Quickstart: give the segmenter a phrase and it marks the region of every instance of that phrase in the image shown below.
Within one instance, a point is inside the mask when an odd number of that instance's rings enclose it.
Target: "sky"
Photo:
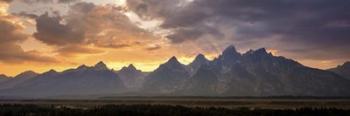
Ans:
[[[129,64],[133,64],[138,68],[144,71],[152,71],[172,56],[176,56],[182,63],[187,64],[191,62],[197,54],[202,53],[211,60],[219,55],[224,48],[233,44],[239,52],[243,53],[251,49],[265,48],[276,56],[284,56],[295,60],[309,67],[324,69],[334,67],[350,60],[350,11],[350,0],[344,0],[221,0],[0,0],[0,73],[12,76],[27,70],[42,72],[52,69],[59,71],[76,67],[82,64],[91,65],[103,60],[109,67],[117,70]]]

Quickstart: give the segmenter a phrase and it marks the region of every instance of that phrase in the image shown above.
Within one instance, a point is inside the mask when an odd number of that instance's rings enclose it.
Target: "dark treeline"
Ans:
[[[180,106],[154,105],[111,105],[99,106],[87,109],[79,108],[58,107],[54,105],[50,106],[26,105],[0,105],[0,116],[350,116],[350,110],[345,110],[329,108],[320,109],[304,108],[293,110],[279,110],[257,109],[251,110],[248,108],[229,109],[221,108],[198,108],[200,107],[192,108]]]

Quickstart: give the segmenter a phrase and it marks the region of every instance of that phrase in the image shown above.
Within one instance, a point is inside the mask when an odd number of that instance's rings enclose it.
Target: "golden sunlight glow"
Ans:
[[[309,60],[299,59],[301,60],[296,60],[298,61],[304,65],[307,66],[320,69],[327,69],[335,67],[343,62],[339,62],[330,60]]]
[[[43,52],[48,52],[53,51],[53,48],[47,45],[46,45],[39,41],[33,38],[30,38],[24,41],[24,42],[20,44],[21,46],[24,50],[25,51],[30,51],[35,50]]]
[[[276,56],[279,51],[279,50],[271,48],[267,49],[268,52],[275,56]]]
[[[8,15],[7,14],[7,10],[9,6],[8,4],[0,1],[0,16]]]

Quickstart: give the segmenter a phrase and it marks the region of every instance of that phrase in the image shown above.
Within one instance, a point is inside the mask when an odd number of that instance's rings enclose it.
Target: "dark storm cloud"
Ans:
[[[12,2],[14,0],[1,0],[7,2]]]
[[[41,3],[68,3],[77,2],[81,0],[4,0],[7,1],[18,1],[30,4]]]
[[[43,42],[50,45],[64,45],[80,43],[84,40],[84,32],[80,30],[74,28],[69,25],[63,24],[62,21],[61,17],[57,16],[54,16],[50,17],[47,13],[37,17],[36,22],[37,22],[36,27],[37,27],[37,31],[38,32],[34,33],[34,37]]]
[[[285,52],[290,54],[287,54],[291,57],[299,59],[304,59],[323,60],[334,60],[349,61],[350,57],[349,50],[348,52],[349,47],[347,46],[340,46],[336,47],[328,46],[330,47],[321,48],[317,47],[299,48],[284,48],[282,47],[281,46],[280,51]]]
[[[58,0],[59,3],[69,3],[81,1],[82,0]]]
[[[13,0],[11,1],[16,1],[25,3],[30,4],[43,3],[54,3],[54,0]]]
[[[311,56],[306,56],[315,58],[320,56],[328,58],[336,56],[335,53],[346,54],[350,53],[350,0],[195,0],[186,4],[186,0],[128,0],[127,4],[130,9],[145,19],[160,19],[165,21],[161,26],[162,28],[174,30],[174,33],[168,36],[171,41],[175,43],[179,43],[190,40],[194,40],[202,38],[206,34],[212,35],[216,39],[222,37],[231,38],[235,41],[244,41],[261,42],[266,41],[277,36],[281,39],[273,43],[266,44],[262,47],[268,47],[273,44],[280,44],[274,45],[285,52],[294,52],[300,56],[300,52],[293,51],[293,46],[290,48],[284,48],[286,45],[294,43],[294,47],[300,47],[307,51],[318,49],[324,50],[326,52]],[[343,57],[350,58],[343,55]]]
[[[68,11],[65,15],[45,13],[39,16],[32,16],[32,15],[23,13],[18,15],[33,18],[35,18],[37,31],[33,35],[36,39],[42,42],[56,47],[59,54],[67,54],[71,56],[75,53],[78,54],[95,54],[97,50],[92,50],[95,48],[106,48],[119,49],[129,47],[136,45],[136,43],[153,37],[152,34],[138,27],[136,24],[132,23],[126,15],[122,13],[122,8],[112,5],[96,5],[92,3],[80,2],[74,4],[70,6]],[[74,50],[72,46],[76,46]]]
[[[212,27],[205,25],[194,25],[190,28],[179,28],[175,29],[176,33],[174,34],[168,35],[167,37],[172,40],[172,42],[176,43],[180,43],[186,40],[187,39],[195,39],[199,38],[203,35],[209,35],[207,34],[214,36],[216,38],[223,38],[224,36],[225,35],[216,29]]]

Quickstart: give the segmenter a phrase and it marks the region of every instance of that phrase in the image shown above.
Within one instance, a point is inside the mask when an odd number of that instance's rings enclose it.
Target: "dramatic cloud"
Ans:
[[[14,0],[2,0],[5,2],[12,2]]]
[[[153,35],[146,31],[138,27],[129,20],[127,16],[122,13],[122,9],[111,5],[97,6],[91,3],[86,3],[82,2],[84,3],[79,3],[72,6],[67,15],[63,16],[49,16],[47,13],[40,16],[36,19],[37,25],[37,31],[34,35],[37,39],[45,43],[52,45],[64,46],[67,45],[88,44],[92,44],[98,47],[102,47],[119,48],[124,47],[131,46],[145,40],[152,38]]]
[[[135,12],[146,20],[154,19],[163,20],[161,28],[174,31],[168,37],[173,43],[181,43],[185,41],[191,41],[203,38],[209,35],[215,40],[220,41],[224,41],[217,38],[227,38],[232,40],[225,40],[226,43],[235,43],[239,46],[250,46],[259,42],[259,47],[272,47],[281,50],[282,53],[289,54],[298,54],[298,57],[309,58],[317,58],[322,56],[322,59],[329,59],[340,54],[342,59],[349,59],[350,55],[341,55],[350,53],[350,13],[347,11],[350,11],[350,1],[344,0],[333,1],[327,0],[309,0],[305,1],[299,0],[269,0],[265,1],[257,0],[195,0],[191,1],[187,0],[127,0],[128,8]],[[317,52],[313,54],[304,54],[297,51],[313,51],[316,49],[325,51],[323,52]],[[263,41],[277,40],[268,44]]]
[[[59,3],[68,3],[80,1],[82,0],[58,0]]]
[[[24,28],[19,21],[18,23],[16,17],[9,15],[5,12],[0,12],[0,62],[11,63],[32,62],[57,62],[52,58],[40,55],[37,51],[24,51],[19,45],[20,42],[22,42],[28,38],[30,36],[22,32]],[[9,4],[3,3],[5,2],[0,2],[0,9],[7,9],[8,5]]]
[[[74,44],[83,42],[84,36],[84,31],[77,29],[75,29],[69,25],[62,24],[62,19],[59,17],[58,16],[54,17],[49,17],[49,16],[46,12],[46,14],[40,16],[36,19],[36,23],[37,31],[38,32],[34,33],[34,37],[43,42],[52,45],[63,45]]]
[[[29,62],[46,63],[57,63],[58,61],[56,59],[49,57],[41,55],[41,53],[36,51],[23,51],[23,50],[19,45],[13,44],[0,44],[0,50],[1,48],[0,55],[0,62],[7,63],[16,63],[16,64],[20,63]]]
[[[81,0],[6,0],[9,1],[18,1],[30,4],[41,3],[68,3],[80,1]]]

